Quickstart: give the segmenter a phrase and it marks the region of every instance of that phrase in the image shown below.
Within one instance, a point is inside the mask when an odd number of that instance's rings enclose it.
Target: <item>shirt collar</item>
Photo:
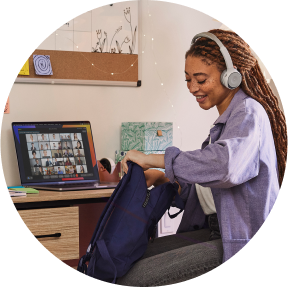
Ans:
[[[241,88],[239,90],[234,96],[229,105],[222,115],[218,117],[214,124],[215,125],[219,123],[221,123],[225,124],[230,116],[233,110],[247,97],[248,97]]]

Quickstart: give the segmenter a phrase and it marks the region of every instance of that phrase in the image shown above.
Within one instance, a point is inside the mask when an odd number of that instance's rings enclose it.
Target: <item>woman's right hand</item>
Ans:
[[[139,151],[135,150],[132,150],[128,151],[124,158],[121,162],[122,164],[123,170],[127,175],[128,169],[127,161],[131,161],[137,164],[142,167],[144,171],[150,168],[150,167],[147,163],[147,155]]]

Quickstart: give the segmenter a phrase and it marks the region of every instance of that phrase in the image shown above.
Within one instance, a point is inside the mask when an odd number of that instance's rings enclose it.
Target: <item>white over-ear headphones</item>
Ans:
[[[193,37],[191,44],[191,46],[195,43],[198,38],[203,37],[208,38],[212,40],[218,45],[223,56],[226,64],[226,70],[223,71],[221,75],[221,83],[226,87],[229,89],[234,89],[238,87],[241,84],[242,80],[242,76],[233,66],[232,60],[229,53],[227,49],[222,43],[214,34],[208,32],[204,32],[198,34]]]

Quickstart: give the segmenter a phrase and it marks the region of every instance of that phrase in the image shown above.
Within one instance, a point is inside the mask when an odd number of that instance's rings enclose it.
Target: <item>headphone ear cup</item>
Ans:
[[[228,88],[230,89],[234,89],[236,88],[241,84],[242,80],[242,75],[235,69],[234,71],[229,74],[228,79]]]
[[[229,89],[234,89],[241,85],[242,80],[242,76],[236,69],[232,69],[231,71],[230,69],[228,73],[227,70],[225,70],[222,72],[220,80],[223,86]]]

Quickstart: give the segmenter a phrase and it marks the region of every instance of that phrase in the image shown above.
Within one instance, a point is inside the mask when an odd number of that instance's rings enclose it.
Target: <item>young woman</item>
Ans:
[[[32,153],[33,159],[35,159],[37,154],[35,150],[33,150]]]
[[[78,140],[75,148],[78,149],[82,149],[82,146],[80,141]]]
[[[148,186],[161,184],[168,181],[179,183],[179,193],[185,203],[184,214],[176,235],[158,239],[159,243],[164,241],[165,245],[156,243],[156,247],[149,246],[143,260],[139,261],[131,271],[116,282],[123,285],[129,284],[141,286],[137,278],[143,278],[140,270],[151,271],[154,278],[150,283],[159,285],[176,283],[205,273],[230,258],[248,243],[262,225],[273,206],[283,179],[285,169],[287,152],[287,132],[284,114],[279,108],[277,99],[268,85],[257,62],[246,43],[236,33],[217,29],[209,31],[218,38],[227,49],[234,66],[242,77],[240,86],[234,89],[227,88],[221,82],[221,74],[226,68],[226,63],[217,43],[207,37],[199,37],[186,53],[185,74],[188,90],[198,103],[200,108],[207,110],[213,107],[217,108],[219,116],[211,128],[209,137],[203,142],[201,149],[185,152],[175,147],[168,147],[164,155],[147,155],[135,150],[129,151],[122,161],[124,172],[128,171],[127,161],[134,161],[143,168]],[[171,251],[175,259],[176,265],[172,265],[171,272],[167,272],[172,280],[160,275],[158,267],[153,272],[153,259],[148,257],[157,255],[159,265],[171,260]],[[165,175],[157,170],[149,170],[149,168],[165,168]],[[187,253],[185,264],[180,260]],[[186,244],[182,240],[187,237]],[[144,283],[149,287],[149,281]],[[187,261],[190,265],[187,270]],[[187,249],[182,252],[185,245]]]

